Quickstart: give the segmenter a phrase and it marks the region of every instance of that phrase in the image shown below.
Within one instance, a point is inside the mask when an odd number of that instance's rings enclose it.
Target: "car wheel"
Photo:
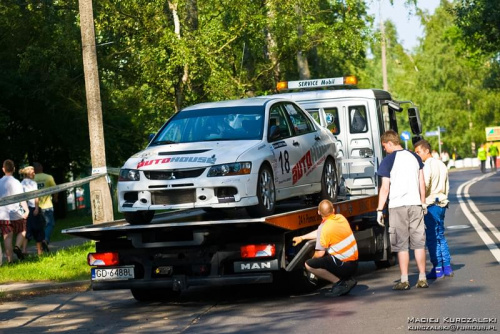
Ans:
[[[175,291],[171,289],[142,289],[132,288],[131,292],[133,296],[136,300],[141,302],[160,301],[166,301],[174,299],[180,297],[180,291]]]
[[[131,225],[140,225],[149,224],[152,220],[154,216],[155,212],[156,211],[138,211],[136,212],[124,212],[124,217],[127,222]]]
[[[265,165],[261,167],[258,175],[257,188],[257,195],[259,204],[255,206],[249,207],[247,209],[248,214],[253,217],[260,217],[267,216],[273,214],[275,209],[276,199],[274,179],[272,172],[269,166]]]
[[[339,190],[339,184],[338,180],[336,167],[335,162],[332,158],[327,158],[326,162],[325,162],[322,174],[321,183],[321,192],[319,193],[320,201],[325,199],[329,200],[333,203],[337,201]]]

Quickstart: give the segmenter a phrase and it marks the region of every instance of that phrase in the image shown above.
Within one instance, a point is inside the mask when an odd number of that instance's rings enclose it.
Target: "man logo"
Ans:
[[[271,263],[269,262],[263,262],[259,263],[241,263],[241,269],[242,271],[249,270],[256,270],[267,269],[271,269]]]
[[[279,270],[278,262],[277,258],[272,260],[259,262],[243,262],[238,261],[234,262],[234,271],[237,273],[247,272],[260,271],[272,271]]]

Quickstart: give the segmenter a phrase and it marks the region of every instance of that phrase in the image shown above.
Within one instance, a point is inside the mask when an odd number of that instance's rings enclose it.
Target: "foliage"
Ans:
[[[455,20],[456,24],[461,30],[463,36],[468,45],[472,46],[472,49],[476,49],[486,53],[498,54],[500,51],[500,7],[497,0],[459,0],[454,8]]]
[[[93,1],[107,164],[117,168],[131,155],[145,146],[149,134],[159,128],[171,115],[185,106],[201,102],[268,94],[274,92],[276,80],[306,77],[325,77],[358,74],[362,87],[381,87],[380,34],[371,34],[373,19],[366,13],[366,1],[352,0],[279,1],[275,0],[248,1],[238,0],[104,0]],[[19,165],[39,160],[60,184],[70,169],[76,175],[89,170],[90,155],[78,9],[78,0],[28,1],[5,0],[0,3],[0,129],[4,135],[4,144],[0,149],[0,157],[13,159]],[[468,47],[470,42],[464,22],[466,18],[482,18],[491,1],[463,1],[455,8],[444,0],[440,12],[432,17],[418,10],[416,0],[405,0],[409,10],[419,14],[428,34],[419,49],[411,54],[400,45],[394,24],[386,22],[389,87],[394,98],[413,101],[421,107],[426,130],[434,129],[438,125],[461,130],[460,135],[448,132],[444,135],[447,149],[457,148],[463,155],[472,153],[469,143],[485,139],[481,127],[499,122],[496,113],[500,66],[490,54],[488,58]],[[481,38],[489,38],[498,31],[493,26],[496,15],[486,21],[491,30],[486,32],[478,20],[470,23]],[[498,43],[492,41],[485,50],[492,52]],[[371,57],[366,56],[367,45],[371,51]],[[407,122],[403,121],[401,130],[407,129]],[[455,26],[454,13],[460,16]],[[469,129],[469,116],[473,125]]]
[[[432,16],[425,12],[417,11],[425,30],[425,35],[419,47],[411,53],[403,49],[397,39],[397,33],[391,21],[385,22],[385,28],[387,43],[387,61],[389,88],[394,98],[400,100],[411,100],[420,108],[424,131],[436,131],[438,126],[447,130],[441,134],[442,149],[455,153],[462,157],[473,156],[475,150],[485,139],[484,127],[499,124],[498,101],[500,92],[495,86],[495,80],[491,75],[492,63],[487,57],[470,51],[466,46],[467,42],[462,38],[461,31],[454,23],[453,5],[446,1],[442,1],[440,6]],[[369,62],[362,77],[364,86],[382,87],[380,44],[380,33],[371,45],[373,57]],[[404,116],[400,117],[400,130],[410,130]],[[433,148],[438,149],[437,137],[425,137],[430,141]]]

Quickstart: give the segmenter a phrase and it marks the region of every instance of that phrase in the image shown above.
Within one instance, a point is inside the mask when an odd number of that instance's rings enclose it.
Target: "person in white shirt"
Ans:
[[[25,200],[19,203],[15,203],[3,206],[0,207],[0,227],[4,240],[4,244],[7,260],[9,263],[13,261],[13,235],[18,233],[18,240],[16,240],[16,254],[21,260],[22,256],[21,248],[24,237],[22,234],[23,226],[25,232],[26,222],[29,210]],[[8,159],[3,162],[2,169],[5,175],[0,180],[0,198],[23,193],[23,188],[20,182],[13,177],[15,166],[13,160]]]
[[[425,140],[421,140],[415,144],[415,151],[421,158],[424,162],[424,167],[425,191],[426,197],[425,202],[427,206],[427,213],[424,217],[424,221],[426,226],[426,243],[430,256],[430,260],[433,265],[431,272],[427,276],[428,279],[434,279],[446,276],[453,276],[453,271],[451,265],[451,258],[447,241],[444,235],[445,227],[444,228],[445,212],[449,203],[448,197],[449,189],[448,169],[442,161],[436,159],[432,156],[430,144]]]
[[[41,217],[38,198],[28,200],[29,214],[27,221],[27,229],[26,238],[23,244],[23,252],[26,253],[28,241],[35,239],[38,255],[42,255],[42,241],[45,239],[44,222]],[[38,190],[37,184],[34,180],[35,172],[33,166],[27,166],[18,172],[24,176],[21,182],[25,193]]]
[[[388,130],[381,137],[381,143],[387,155],[381,162],[377,173],[381,180],[377,212],[377,221],[380,225],[384,225],[382,212],[386,204],[387,199],[389,199],[388,209],[389,213],[389,232],[392,252],[398,252],[398,259],[401,275],[401,280],[393,286],[393,290],[409,290],[410,286],[408,278],[409,264],[409,249],[413,249],[419,273],[416,288],[428,288],[425,265],[426,265],[424,212],[425,196],[425,187],[423,171],[424,164],[419,156],[413,152],[403,149],[400,143],[399,135],[394,130]]]

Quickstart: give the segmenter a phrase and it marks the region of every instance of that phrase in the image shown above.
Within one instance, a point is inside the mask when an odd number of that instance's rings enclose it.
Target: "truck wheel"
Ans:
[[[321,191],[319,194],[319,200],[323,200],[325,199],[329,200],[334,203],[337,199],[339,191],[339,184],[338,180],[336,167],[335,162],[332,158],[327,158],[326,162],[325,162],[322,174],[321,183]]]
[[[255,206],[249,207],[247,209],[248,214],[252,217],[262,217],[270,215],[274,213],[276,201],[275,187],[273,175],[271,170],[269,166],[263,165],[259,171],[257,185],[257,195],[259,204]]]
[[[138,211],[136,212],[124,212],[124,217],[127,222],[131,225],[140,225],[149,224],[152,220],[154,216],[155,212],[156,211]]]
[[[391,252],[388,252],[387,256],[387,260],[383,261],[374,261],[375,264],[378,270],[379,269],[388,268],[395,265],[396,263],[396,254]]]
[[[293,271],[288,273],[288,287],[291,292],[296,293],[309,293],[323,287],[327,282],[319,279],[312,280],[308,278],[310,274],[304,268],[302,269]]]
[[[171,300],[180,297],[180,291],[176,291],[169,289],[131,289],[131,293],[136,300],[142,302],[158,301],[162,301]]]

